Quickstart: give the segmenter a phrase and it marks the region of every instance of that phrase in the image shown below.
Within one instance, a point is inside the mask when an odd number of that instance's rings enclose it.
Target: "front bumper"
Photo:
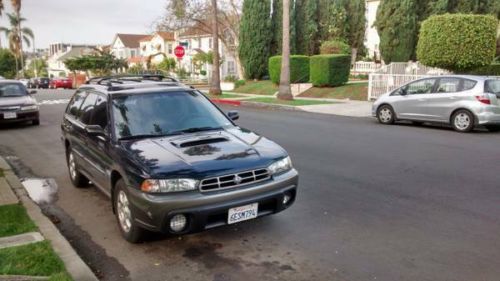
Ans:
[[[12,119],[5,119],[4,117],[4,113],[0,111],[0,123],[4,124],[9,123],[13,123],[31,121],[40,119],[39,118],[39,111],[37,110],[35,111],[17,111],[16,113],[17,117]]]
[[[200,193],[199,191],[165,195],[152,195],[144,193],[132,187],[128,187],[129,198],[135,221],[144,228],[153,231],[175,234],[183,234],[197,232],[227,224],[228,209],[259,202],[258,217],[264,216],[280,212],[291,206],[295,202],[298,184],[298,173],[294,169],[284,174],[275,176],[270,180],[265,182],[224,191]],[[184,214],[188,220],[187,225],[183,231],[175,233],[171,232],[169,225],[170,219],[177,214]],[[285,193],[291,196],[291,200],[285,206],[282,201]]]

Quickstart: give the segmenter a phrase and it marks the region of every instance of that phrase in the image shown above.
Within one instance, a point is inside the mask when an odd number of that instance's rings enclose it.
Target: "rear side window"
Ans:
[[[79,119],[82,123],[86,125],[90,123],[90,120],[94,110],[98,97],[97,95],[93,93],[89,93],[82,105],[80,110],[81,114]]]
[[[66,113],[71,115],[77,117],[80,115],[80,108],[82,104],[85,99],[87,93],[82,91],[83,92],[78,92],[74,95],[67,108]]]

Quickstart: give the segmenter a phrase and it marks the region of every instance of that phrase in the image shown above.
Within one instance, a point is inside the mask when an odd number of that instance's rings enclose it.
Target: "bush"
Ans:
[[[500,63],[493,63],[493,64],[476,68],[468,71],[464,72],[464,74],[478,75],[487,76],[500,76]]]
[[[351,54],[351,50],[350,46],[346,43],[342,41],[334,40],[330,41],[327,41],[322,43],[320,47],[320,53],[323,54]]]
[[[16,75],[16,69],[15,67],[16,61],[15,57],[11,51],[7,49],[0,49],[0,76],[2,76],[6,78],[14,78]]]
[[[309,82],[310,73],[309,75],[310,68],[309,63],[310,58],[308,56],[300,55],[291,55],[290,58],[290,83],[305,83]],[[269,73],[271,81],[276,84],[279,84],[280,80],[281,70],[281,56],[274,56],[269,59]]]
[[[453,71],[461,71],[471,69],[482,66],[489,65],[494,58],[496,49],[496,36],[498,21],[493,16],[477,15],[451,14],[446,14],[431,17],[422,23],[419,40],[417,48],[417,58],[425,65],[447,69]]]
[[[235,83],[235,88],[237,88],[245,85],[246,83],[246,81],[244,80],[237,80]]]
[[[342,85],[348,82],[350,73],[350,67],[351,59],[350,55],[318,55],[310,57],[310,73],[311,81],[315,87],[333,87]]]
[[[224,82],[231,82],[233,83],[237,81],[239,79],[235,76],[233,75],[229,75],[224,78]]]

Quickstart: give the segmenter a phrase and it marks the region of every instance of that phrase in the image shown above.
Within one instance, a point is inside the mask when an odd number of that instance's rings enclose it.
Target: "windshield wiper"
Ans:
[[[154,138],[166,136],[165,134],[137,134],[139,135],[126,136],[119,138],[118,141],[131,140],[141,139],[148,138]]]
[[[169,135],[181,134],[186,133],[193,133],[207,131],[220,130],[223,128],[221,127],[194,127],[192,128],[184,129],[182,130],[174,131],[168,134]]]

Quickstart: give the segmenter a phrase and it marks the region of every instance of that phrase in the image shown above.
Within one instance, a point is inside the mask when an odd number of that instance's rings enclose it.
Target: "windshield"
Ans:
[[[500,80],[487,80],[485,86],[485,91],[489,93],[500,94]]]
[[[25,88],[22,84],[18,83],[2,83],[4,84],[0,84],[0,97],[16,97],[23,96],[27,95],[27,92]]]
[[[113,98],[112,106],[115,134],[118,139],[128,138],[136,136],[138,137],[159,136],[166,135],[218,129],[233,125],[230,121],[200,93],[194,91],[192,92],[175,92],[138,94],[119,96]]]

